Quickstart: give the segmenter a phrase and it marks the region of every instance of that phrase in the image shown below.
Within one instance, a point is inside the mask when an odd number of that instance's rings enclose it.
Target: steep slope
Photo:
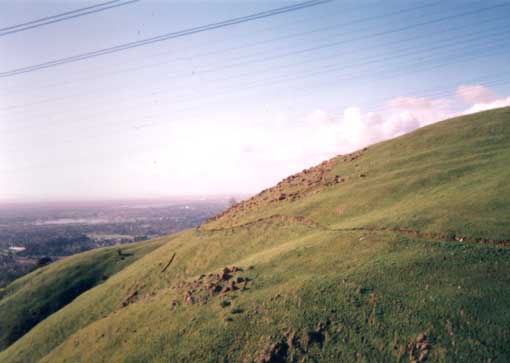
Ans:
[[[446,362],[505,362],[510,360],[510,291],[506,288],[510,282],[510,227],[505,222],[509,213],[510,109],[500,109],[443,122],[347,156],[340,156],[285,181],[198,228],[164,238],[163,245],[84,294],[44,320],[0,354],[0,362],[223,362],[406,362],[417,361]]]
[[[510,184],[506,182],[510,176],[510,156],[509,152],[510,136],[509,107],[453,119],[426,127],[387,142],[383,142],[349,155],[339,156],[301,173],[287,178],[278,185],[238,205],[211,221],[206,228],[226,227],[241,224],[278,213],[288,215],[303,215],[335,228],[365,227],[380,228],[401,228],[432,232],[456,234],[489,239],[501,239],[510,236],[510,225],[505,221],[510,212]]]
[[[28,331],[39,322],[70,302],[83,292],[101,283],[130,264],[161,245],[162,241],[150,241],[144,243],[116,246],[94,250],[67,258],[37,270],[17,280],[5,288],[0,299],[0,349],[4,349]]]

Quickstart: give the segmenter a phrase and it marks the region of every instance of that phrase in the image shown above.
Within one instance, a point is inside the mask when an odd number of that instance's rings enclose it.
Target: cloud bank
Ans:
[[[186,186],[190,192],[214,190],[218,192],[238,192],[255,191],[270,186],[284,177],[339,154],[348,153],[374,143],[396,137],[447,118],[499,107],[510,106],[510,97],[499,97],[492,91],[480,85],[462,85],[450,97],[436,98],[401,96],[389,100],[376,112],[365,112],[359,107],[347,107],[340,113],[333,113],[323,109],[312,110],[301,121],[280,115],[275,116],[273,125],[269,128],[267,123],[253,124],[249,127],[238,123],[235,118],[216,122],[205,121],[198,123],[179,123],[171,130],[172,142],[136,163],[131,159],[129,165],[140,164],[140,171],[133,170],[133,177],[144,174],[143,185],[147,185],[146,173],[141,172],[146,164],[153,165],[151,179],[170,188],[180,188],[181,180],[187,180]]]
[[[349,152],[375,142],[386,140],[408,133],[418,128],[449,118],[497,108],[510,106],[510,97],[500,97],[493,91],[482,85],[477,84],[459,86],[451,97],[443,98],[437,98],[402,96],[396,97],[387,101],[379,112],[364,112],[358,107],[347,107],[340,117],[336,117],[323,110],[316,110],[309,114],[307,118],[309,126],[306,137],[312,141],[314,150],[324,154],[335,154]]]

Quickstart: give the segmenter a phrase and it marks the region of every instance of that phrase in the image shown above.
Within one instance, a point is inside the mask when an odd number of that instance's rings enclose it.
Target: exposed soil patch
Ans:
[[[259,363],[285,363],[289,360],[287,360],[289,346],[286,342],[282,341],[282,342],[273,343],[262,355],[258,362]]]
[[[138,292],[136,289],[134,292],[130,293],[130,294],[122,304],[122,307],[125,307],[132,303],[136,302],[137,301],[139,296],[138,297]]]
[[[419,333],[416,339],[408,344],[407,349],[409,356],[409,362],[414,363],[423,362],[427,360],[432,346],[432,340],[428,335],[424,333]]]
[[[242,292],[246,291],[252,283],[251,279],[241,276],[243,269],[236,266],[222,268],[220,272],[201,275],[196,279],[191,281],[180,281],[170,289],[179,290],[183,290],[183,297],[181,301],[175,300],[171,301],[171,306],[175,307],[179,305],[206,304],[213,297],[218,295],[223,296],[235,291]]]
[[[259,351],[256,355],[256,363],[304,362],[311,358],[311,349],[315,347],[321,349],[326,342],[342,331],[342,325],[338,326],[328,319],[325,321],[319,321],[314,328],[306,328],[293,331],[289,330],[280,337],[266,337],[267,346]],[[419,363],[427,361],[433,348],[434,340],[429,333],[420,333],[406,345],[400,345],[398,362],[403,358],[408,358],[408,363]],[[358,358],[362,359],[361,353],[357,353]]]
[[[289,331],[278,341],[272,343],[258,354],[259,359],[256,362],[261,363],[298,362],[303,361],[308,354],[309,350],[314,346],[322,347],[329,333],[328,331],[331,326],[330,320],[324,322],[320,322],[316,324],[315,328],[311,329],[302,329],[294,332]]]

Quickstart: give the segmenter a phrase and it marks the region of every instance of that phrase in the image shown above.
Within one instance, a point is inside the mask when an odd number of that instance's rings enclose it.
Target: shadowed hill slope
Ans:
[[[103,282],[111,276],[162,244],[160,241],[151,241],[143,243],[109,247],[82,253],[62,260],[37,270],[15,281],[4,289],[0,301],[0,349],[5,348],[28,331],[35,325],[70,302],[85,291]]]
[[[506,222],[509,213],[510,109],[500,109],[449,120],[346,156],[340,156],[293,177],[241,204],[201,227],[163,238],[160,246],[49,316],[0,354],[0,361],[10,363],[46,362],[273,362],[505,362],[510,360],[510,291],[506,288],[510,282],[510,229]]]

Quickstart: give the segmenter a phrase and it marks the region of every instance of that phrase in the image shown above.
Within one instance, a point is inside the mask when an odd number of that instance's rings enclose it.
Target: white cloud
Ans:
[[[479,84],[477,85],[461,85],[457,88],[456,92],[456,96],[459,97],[468,103],[483,104],[490,103],[496,100],[497,96],[495,93],[484,86]]]
[[[342,133],[341,134],[342,137],[347,144],[355,145],[359,144],[361,140],[366,133],[366,126],[362,117],[360,108],[355,107],[347,107],[344,111],[340,129]]]
[[[321,109],[317,109],[309,114],[307,117],[307,123],[308,123],[313,126],[317,126],[330,124],[334,122],[335,120],[334,116]]]
[[[381,125],[382,134],[384,139],[387,139],[399,136],[412,131],[420,127],[420,123],[416,117],[412,113],[408,111],[402,111],[402,112],[390,115]]]
[[[457,88],[456,93],[449,98],[433,98],[404,96],[396,97],[386,102],[384,110],[377,113],[363,113],[359,107],[345,107],[342,117],[336,119],[324,110],[317,110],[309,114],[307,119],[309,127],[305,132],[295,139],[300,141],[301,145],[300,154],[304,161],[309,153],[318,153],[323,156],[350,152],[373,143],[393,138],[408,133],[426,125],[459,115],[471,113],[501,107],[510,106],[510,97],[498,99],[497,95],[492,91],[480,85],[464,85]],[[455,100],[454,95],[471,104],[467,110],[462,111],[458,105],[454,108]]]
[[[266,123],[253,123],[250,128],[238,126],[235,121],[227,122],[203,122],[199,124],[177,124],[170,132],[173,141],[147,158],[147,162],[154,160],[158,162],[154,167],[154,179],[165,185],[178,187],[183,180],[189,180],[186,185],[192,190],[203,187],[204,180],[209,181],[207,186],[222,191],[232,191],[253,190],[272,185],[281,178],[339,154],[348,153],[368,145],[408,133],[420,127],[457,115],[510,105],[510,97],[497,99],[488,103],[474,103],[465,111],[458,105],[454,108],[455,98],[432,98],[403,96],[389,100],[380,112],[364,112],[358,107],[347,107],[340,116],[336,116],[327,110],[317,109],[305,116],[305,122],[298,123],[288,115],[275,115],[271,127]],[[226,183],[225,175],[230,175]]]
[[[373,143],[401,135],[411,131],[421,126],[418,118],[411,112],[404,110],[393,111],[387,114],[375,113],[371,112],[367,113],[363,113],[361,109],[357,107],[346,107],[340,119],[328,119],[328,122],[320,122],[309,123],[307,128],[299,135],[295,136],[295,140],[302,145],[299,156],[302,160],[302,162],[309,161],[309,155],[316,155],[319,157],[314,161],[319,161],[331,156],[338,154],[347,153]],[[326,111],[322,115],[327,115]]]
[[[440,109],[442,110],[450,108],[450,101],[446,99],[434,99],[423,97],[418,97],[400,96],[394,98],[387,102],[387,107],[394,109],[415,110],[435,110]]]
[[[395,114],[399,115],[398,118],[414,122],[418,122],[419,126],[424,126],[453,116],[450,100],[442,98],[437,99],[421,97],[421,98],[401,96],[392,99],[386,103],[386,107],[392,115],[390,117],[396,117]]]
[[[474,85],[462,85],[458,87],[455,94],[465,102],[472,105],[467,109],[459,114],[469,114],[492,109],[510,106],[510,97],[506,97],[500,98],[495,92],[480,84],[476,84]]]
[[[498,99],[488,103],[477,103],[473,105],[462,113],[463,114],[469,114],[483,111],[497,108],[506,107],[510,107],[510,97],[508,97],[504,98]]]

